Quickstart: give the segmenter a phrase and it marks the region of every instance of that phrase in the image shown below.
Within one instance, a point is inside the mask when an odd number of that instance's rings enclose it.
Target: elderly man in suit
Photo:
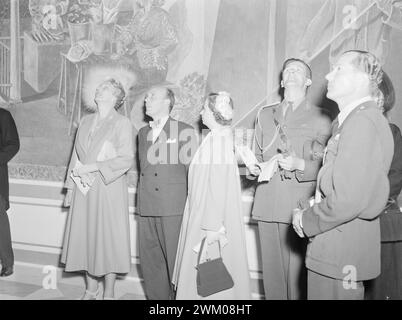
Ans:
[[[10,227],[7,212],[9,208],[9,192],[8,169],[8,163],[16,154],[20,148],[19,138],[16,126],[12,116],[9,111],[8,111],[0,107],[0,257],[2,268],[0,275],[1,277],[10,276],[13,272],[14,258],[11,241]]]
[[[307,236],[310,240],[307,251],[306,264],[308,271],[308,299],[363,299],[364,295],[363,281],[375,278],[380,274],[380,228],[378,216],[386,205],[390,188],[387,176],[392,159],[394,144],[389,124],[375,101],[379,96],[378,84],[381,83],[382,75],[381,67],[376,57],[368,52],[354,50],[342,54],[327,77],[328,83],[327,97],[337,102],[340,112],[333,126],[332,136],[328,143],[324,158],[324,163],[319,173],[314,203],[310,208],[295,211],[293,217],[293,227],[300,237]]]
[[[144,280],[145,290],[148,299],[157,300],[174,299],[173,287],[171,282],[182,220],[187,194],[187,176],[189,164],[197,146],[197,140],[193,127],[182,122],[172,119],[169,115],[174,103],[174,94],[170,89],[163,87],[157,87],[151,89],[147,94],[145,100],[146,114],[153,119],[148,126],[141,128],[138,134],[140,171],[138,194],[140,262]]]
[[[306,271],[303,265],[306,244],[295,235],[291,227],[292,209],[298,206],[299,202],[303,202],[314,194],[317,174],[321,165],[322,151],[329,137],[331,124],[329,117],[324,111],[310,103],[306,97],[308,88],[312,83],[312,75],[310,67],[302,60],[292,58],[287,60],[283,65],[281,85],[284,89],[284,99],[280,104],[261,110],[257,119],[255,138],[256,146],[256,156],[259,161],[267,161],[274,156],[279,157],[279,162],[280,171],[276,173],[268,183],[262,183],[257,186],[252,214],[253,218],[258,221],[258,225],[262,256],[265,299],[303,299],[306,295]],[[257,167],[249,168],[253,176],[257,176],[261,173]]]

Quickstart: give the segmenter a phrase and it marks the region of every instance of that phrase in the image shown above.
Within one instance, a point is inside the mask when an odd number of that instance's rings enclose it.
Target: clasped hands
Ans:
[[[305,169],[305,160],[292,155],[288,155],[286,156],[282,154],[279,154],[278,159],[278,164],[281,169],[289,171],[299,170],[302,171]],[[258,176],[261,174],[261,170],[258,165],[255,164],[249,168],[250,173],[254,176]]]
[[[92,185],[93,179],[91,175],[94,171],[97,171],[97,165],[95,164],[90,164],[88,165],[83,165],[80,167],[75,168],[72,170],[72,174],[75,176],[80,178],[81,179],[81,183],[84,187]]]
[[[302,218],[304,210],[303,210],[296,208],[297,209],[293,209],[292,221],[292,225],[294,230],[298,235],[300,238],[304,238],[305,237],[302,226]]]

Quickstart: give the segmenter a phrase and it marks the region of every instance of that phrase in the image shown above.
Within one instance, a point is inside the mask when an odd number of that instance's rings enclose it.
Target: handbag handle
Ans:
[[[202,255],[204,247],[206,241],[206,237],[204,237],[201,242],[201,244],[197,260],[197,265],[201,264],[200,263],[200,262]],[[220,257],[222,257],[221,246],[219,239],[218,241],[219,251]]]

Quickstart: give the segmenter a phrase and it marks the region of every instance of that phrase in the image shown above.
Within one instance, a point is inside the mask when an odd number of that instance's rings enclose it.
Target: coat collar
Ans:
[[[113,125],[118,115],[117,111],[111,109],[110,113],[103,121],[97,129],[93,131],[97,115],[95,114],[89,117],[87,122],[82,126],[80,134],[80,139],[79,141],[82,148],[86,154],[93,153],[99,143],[103,138],[105,134]]]
[[[166,141],[165,137],[168,139],[170,137],[171,131],[170,133],[171,126],[171,122],[175,121],[174,119],[169,116],[161,132],[161,133],[164,132],[165,134],[166,135],[162,135],[160,134],[156,140],[155,143],[161,143],[166,142],[165,139]],[[148,139],[149,138],[153,138],[149,135],[151,135],[151,132],[152,128],[148,125],[146,130],[145,131],[145,138],[147,142],[147,145],[153,145],[152,140]]]
[[[148,151],[153,144],[152,141],[152,136],[151,130],[152,130],[148,124],[144,132],[144,136],[143,139],[145,139],[145,150],[142,160],[143,158],[143,168],[147,168],[150,164],[147,160],[146,158],[148,154]],[[177,121],[175,120],[169,116],[169,117],[164,126],[158,138],[156,139],[155,144],[159,144],[166,143],[168,138],[170,138],[171,132],[171,123]],[[161,133],[164,132],[164,134]],[[177,138],[179,137],[174,137]]]
[[[353,115],[365,109],[370,109],[375,108],[373,109],[378,109],[378,107],[376,103],[372,100],[371,100],[369,101],[368,101],[361,103],[354,108],[347,116],[341,124],[339,126],[339,121],[338,116],[335,121],[334,119],[333,126],[333,132],[338,131],[340,131],[348,121],[350,121],[351,118],[353,118]]]
[[[288,121],[291,119],[293,119],[303,112],[311,109],[311,105],[305,97],[300,103],[296,109],[287,117],[286,121]],[[284,99],[278,106],[277,111],[275,115],[276,119],[280,122],[283,122],[284,118],[283,112],[288,102]]]

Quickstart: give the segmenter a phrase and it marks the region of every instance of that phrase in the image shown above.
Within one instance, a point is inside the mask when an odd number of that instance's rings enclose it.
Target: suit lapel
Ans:
[[[282,101],[275,110],[275,111],[273,115],[276,120],[281,124],[284,122],[284,114],[283,116],[284,106],[285,105],[284,101]]]
[[[145,168],[150,164],[147,157],[148,156],[148,152],[153,143],[152,142],[152,130],[149,125],[147,125],[142,134],[144,135],[140,138],[142,138],[144,142],[144,149],[139,151],[142,153],[140,154],[141,160],[141,167],[144,168]]]
[[[93,121],[95,121],[95,114],[93,114],[86,119],[86,121],[83,121],[80,126],[77,133],[76,147],[80,162],[85,161],[86,156],[89,150],[88,144],[88,140],[91,127],[92,127]]]
[[[169,117],[164,126],[161,132],[161,133],[156,140],[155,143],[166,143],[167,139],[171,138],[170,137],[170,132],[171,122],[174,120],[170,117]]]
[[[156,143],[152,143],[152,129],[149,127],[145,130],[143,139],[145,139],[145,151],[143,155],[143,160],[144,168],[149,167],[150,163],[147,158],[149,151],[151,147],[162,156],[164,157],[166,156],[166,159],[169,159],[169,151],[168,149],[169,145],[163,146],[161,144],[167,144],[167,140],[170,139],[171,129],[171,124],[174,120],[170,117],[169,117],[164,126],[161,132],[155,142]],[[166,155],[162,154],[160,153],[166,150]],[[148,138],[149,135],[149,140]]]
[[[89,141],[87,140],[88,144],[87,153],[92,155],[96,155],[97,156],[101,149],[103,145],[103,140],[105,140],[105,136],[110,136],[110,133],[113,128],[114,123],[117,116],[117,112],[113,110],[110,110],[111,114],[107,116],[107,119],[105,119],[101,126],[94,132],[91,139],[90,140],[88,135],[87,138]],[[95,121],[95,117],[94,120],[92,121]]]

